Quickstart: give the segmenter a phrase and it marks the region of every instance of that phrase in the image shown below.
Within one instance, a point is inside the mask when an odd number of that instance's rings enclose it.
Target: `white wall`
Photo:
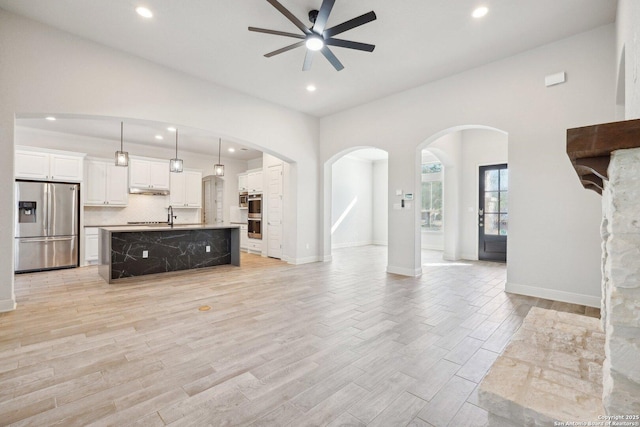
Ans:
[[[372,208],[373,214],[372,216],[373,224],[372,236],[373,244],[380,245],[387,245],[388,241],[388,159],[377,160],[372,163],[373,171],[373,184]]]
[[[496,62],[321,119],[320,140],[320,156],[323,164],[351,147],[374,146],[389,152],[389,205],[394,201],[393,191],[398,188],[415,191],[419,184],[419,153],[423,145],[458,127],[482,125],[508,132],[509,138],[508,160],[511,180],[509,253],[507,291],[598,306],[600,301],[600,220],[599,195],[583,190],[566,155],[566,129],[613,120],[615,116],[614,26],[609,25]],[[389,246],[388,271],[420,274],[419,209],[418,202],[415,210],[389,210]],[[559,71],[566,71],[568,78],[566,83],[548,88],[544,86],[544,76]],[[536,208],[543,205],[558,206],[562,209],[542,213]]]
[[[0,65],[0,144],[8,148],[0,161],[0,214],[3,218],[0,227],[0,253],[13,254],[13,188],[8,185],[13,179],[13,157],[11,147],[14,140],[14,118],[16,114],[44,112],[118,117],[174,123],[179,126],[197,128],[224,136],[229,136],[246,146],[277,155],[292,162],[292,179],[290,183],[296,202],[289,206],[296,239],[293,248],[289,248],[294,263],[318,260],[318,167],[317,152],[319,132],[317,119],[187,75],[82,39],[0,10],[0,50],[2,54]],[[0,310],[13,307],[13,260],[11,255],[0,258]]]
[[[616,26],[617,32],[617,46],[616,65],[619,65],[623,50],[625,59],[624,63],[625,69],[623,73],[618,73],[618,76],[622,76],[624,81],[618,83],[623,86],[625,95],[625,117],[627,120],[640,118],[640,83],[637,76],[640,75],[640,3],[636,0],[618,0],[618,6]]]
[[[371,161],[358,158],[347,155],[336,161],[333,165],[332,206],[331,222],[333,227],[332,238],[332,248],[338,248],[373,244],[373,166]]]

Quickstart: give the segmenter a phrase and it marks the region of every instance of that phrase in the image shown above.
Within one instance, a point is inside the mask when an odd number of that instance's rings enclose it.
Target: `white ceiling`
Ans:
[[[336,0],[327,28],[373,10],[377,15],[377,20],[341,34],[339,38],[374,44],[377,49],[369,53],[334,47],[333,51],[346,68],[338,72],[318,53],[309,72],[301,71],[306,48],[301,47],[271,58],[265,58],[263,54],[294,43],[295,39],[247,31],[249,26],[299,33],[298,29],[265,0],[0,0],[0,7],[94,41],[307,114],[320,117],[488,63],[614,21],[617,0],[381,0],[356,1]],[[19,126],[107,139],[119,140],[119,118],[91,118],[59,116],[56,122],[45,121],[41,115],[18,117]],[[228,136],[211,134],[195,129],[180,128],[180,146],[187,151],[205,154],[216,153],[218,137],[223,137],[223,156],[245,160],[261,157],[261,152],[251,149],[241,150],[242,145]],[[125,140],[151,146],[175,147],[175,136],[165,129],[172,124],[125,120]],[[309,10],[320,8],[321,0],[279,0],[283,5],[306,24]],[[148,21],[135,13],[135,6],[148,6],[155,16]],[[471,12],[479,5],[489,6],[489,13],[482,19],[471,18]],[[311,94],[304,88],[312,83],[319,89]],[[365,155],[375,160],[380,153],[372,152]],[[154,138],[157,134],[165,136],[161,142]],[[236,148],[234,155],[227,152],[228,147]]]
[[[375,44],[375,52],[369,53],[334,47],[333,51],[346,68],[338,73],[321,55],[317,54],[310,71],[301,72],[305,52],[303,47],[266,59],[263,54],[293,43],[295,39],[247,31],[247,27],[252,26],[297,33],[298,29],[265,0],[0,0],[0,7],[97,42],[240,91],[311,115],[321,117],[487,63],[615,21],[617,0],[400,0],[336,1],[327,26],[332,26],[372,10],[377,14],[378,20],[341,34],[340,38]],[[306,24],[308,10],[320,8],[321,0],[280,0],[282,4]],[[133,12],[137,5],[148,6],[155,16],[148,21]],[[471,18],[472,9],[481,4],[489,6],[489,13],[482,19]],[[319,89],[311,94],[304,89],[312,82]]]
[[[56,121],[47,121],[42,114],[20,115],[16,120],[17,132],[24,128],[43,130],[49,132],[55,132],[116,141],[120,141],[121,135],[120,125],[121,119],[113,117],[101,117],[66,115],[55,114]],[[245,146],[231,137],[211,134],[211,132],[193,128],[178,127],[178,145],[179,153],[184,151],[211,156],[218,156],[218,143],[221,142],[221,157],[245,161],[262,157],[262,152]],[[123,136],[125,152],[128,143],[135,143],[147,146],[151,148],[158,147],[169,149],[175,149],[176,141],[176,133],[166,129],[173,124],[129,119],[123,119]],[[228,152],[231,147],[235,152]],[[156,139],[157,135],[164,139]]]

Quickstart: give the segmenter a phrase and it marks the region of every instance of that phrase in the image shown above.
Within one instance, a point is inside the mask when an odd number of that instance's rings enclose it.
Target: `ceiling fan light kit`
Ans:
[[[320,10],[313,10],[309,12],[309,20],[314,24],[310,28],[306,26],[277,0],[266,0],[298,28],[304,34],[298,34],[275,30],[253,27],[248,27],[249,31],[257,32],[294,38],[299,39],[300,41],[263,55],[268,58],[305,45],[307,50],[303,64],[303,71],[310,69],[314,52],[319,50],[338,72],[345,67],[327,46],[335,46],[369,52],[374,51],[375,45],[334,38],[332,37],[377,19],[376,14],[372,11],[327,29],[325,29],[329,16],[336,0],[323,0]]]

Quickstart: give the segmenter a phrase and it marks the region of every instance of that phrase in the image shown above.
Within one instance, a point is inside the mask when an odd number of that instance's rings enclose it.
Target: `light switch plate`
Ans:
[[[207,253],[211,252],[211,248],[208,244],[206,247],[206,251]]]
[[[148,258],[148,250],[143,250],[142,257],[143,258]]]
[[[397,197],[398,196],[402,196],[403,193],[401,189],[397,189],[395,193]]]

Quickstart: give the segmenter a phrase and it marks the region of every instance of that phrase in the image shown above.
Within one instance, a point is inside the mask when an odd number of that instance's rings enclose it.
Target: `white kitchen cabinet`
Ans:
[[[248,190],[248,177],[247,173],[240,173],[242,174],[238,174],[238,192],[242,193],[243,192],[247,192]]]
[[[261,193],[263,188],[262,177],[263,174],[261,170],[259,171],[252,171],[248,172],[247,176],[248,192],[251,193]]]
[[[130,158],[129,165],[129,186],[135,188],[142,189],[169,190],[170,186],[170,175],[168,162],[151,160],[139,159]]]
[[[85,230],[85,244],[84,249],[85,259],[85,263],[90,264],[98,261],[99,257],[99,228],[95,227],[86,227]]]
[[[170,191],[169,204],[175,208],[202,208],[202,173],[198,171],[185,171],[181,173],[171,173],[170,180]]]
[[[86,163],[84,206],[126,206],[128,202],[128,192],[127,188],[128,168],[115,166],[113,161],[90,159]]]
[[[241,224],[240,227],[240,248],[246,250],[247,250],[248,246],[248,225],[246,224]]]
[[[67,154],[48,152],[44,152],[25,150],[16,150],[15,155],[15,177],[25,179],[54,181],[69,182],[82,182],[83,178],[83,154]]]
[[[262,252],[262,240],[248,238],[247,241],[247,251],[251,253],[256,253],[261,254]]]

